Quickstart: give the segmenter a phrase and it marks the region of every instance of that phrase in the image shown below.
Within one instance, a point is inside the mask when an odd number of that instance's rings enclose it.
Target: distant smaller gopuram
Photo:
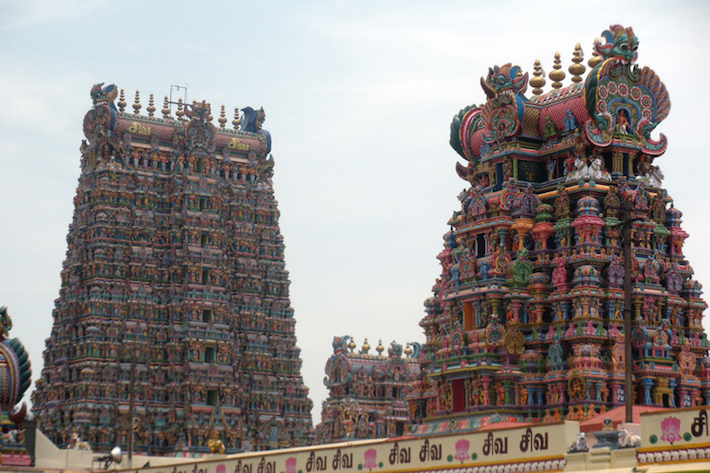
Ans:
[[[375,350],[377,354],[369,354],[370,348],[366,338],[359,352],[355,352],[356,344],[349,336],[333,338],[333,354],[326,363],[324,382],[330,394],[323,404],[322,415],[322,422],[316,426],[316,443],[323,444],[358,439],[382,438],[401,435],[405,432],[409,421],[409,414],[407,397],[411,389],[410,384],[419,377],[419,364],[415,361],[421,346],[417,343],[408,344],[404,350],[401,345],[393,341],[385,354],[381,339]]]
[[[665,153],[668,143],[665,135],[651,136],[668,114],[671,106],[667,89],[653,70],[636,64],[639,41],[632,29],[613,24],[596,43],[586,79],[581,46],[576,45],[569,70],[572,83],[563,88],[564,73],[558,52],[548,76],[553,89],[543,94],[546,80],[536,60],[532,80],[520,67],[509,64],[492,67],[480,82],[487,97],[483,105],[466,107],[453,118],[450,143],[464,161],[455,168],[468,185],[460,195],[461,207],[448,222],[452,230],[444,236],[444,249],[438,256],[443,271],[425,305],[427,314],[420,323],[427,337],[420,357],[421,374],[410,397],[416,433],[443,432],[455,424],[457,430],[476,429],[494,422],[583,420],[623,404],[629,395],[638,406],[690,407],[710,404],[710,363],[707,339],[700,320],[707,305],[701,298],[701,287],[682,251],[687,234],[681,227],[681,213],[662,184],[663,174],[654,161]],[[632,337],[634,392],[625,391],[625,338]],[[629,275],[631,307],[625,307],[624,279]],[[631,310],[632,332],[624,331],[624,308]],[[628,263],[624,265],[624,242],[630,245]],[[528,84],[533,87],[532,96],[525,96]]]

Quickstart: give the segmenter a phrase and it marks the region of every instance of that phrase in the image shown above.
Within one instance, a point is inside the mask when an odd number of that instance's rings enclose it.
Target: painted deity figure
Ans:
[[[630,125],[627,116],[627,112],[623,109],[619,109],[616,119],[616,132],[623,134],[629,134],[630,129]]]
[[[518,251],[516,260],[513,264],[513,283],[518,286],[526,286],[529,282],[530,277],[532,270],[532,263],[528,259],[527,255],[528,253],[527,249],[523,248]]]
[[[547,161],[547,165],[546,166],[548,174],[548,180],[553,180],[556,167],[556,163],[554,159],[551,159]]]
[[[567,281],[566,258],[559,256],[557,256],[554,261],[556,266],[552,274],[552,281],[554,285],[557,289],[563,289]]]
[[[611,262],[607,270],[607,277],[610,287],[619,287],[623,284],[624,276],[624,269],[620,264],[618,256],[615,253],[611,258]]]
[[[558,196],[555,201],[555,215],[559,218],[565,218],[569,214],[570,210],[570,205],[569,198],[565,189],[561,185],[558,188]]]
[[[562,360],[563,354],[563,349],[559,341],[555,339],[550,346],[548,353],[548,361],[551,369],[555,370],[561,368],[564,364]]]

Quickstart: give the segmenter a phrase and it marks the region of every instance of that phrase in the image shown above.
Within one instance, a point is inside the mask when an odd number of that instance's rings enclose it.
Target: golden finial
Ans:
[[[170,111],[168,99],[168,98],[167,94],[164,99],[164,102],[163,107],[161,111],[165,120],[169,120]]]
[[[234,115],[234,119],[232,122],[234,129],[234,131],[238,131],[239,125],[240,125],[239,114],[239,108],[237,107],[235,107]]]
[[[589,67],[593,69],[593,68],[601,62],[602,62],[602,59],[598,54],[595,48],[593,48],[592,55],[588,61],[587,63]],[[594,42],[595,45],[599,43],[600,42],[599,38],[596,38]]]
[[[176,115],[180,121],[184,119],[185,112],[183,110],[183,103],[182,98],[179,98],[178,101]]]
[[[120,113],[123,113],[127,104],[125,100],[124,89],[122,89],[124,88],[120,89],[120,96],[118,104]]]
[[[226,106],[222,105],[221,106],[220,119],[219,117],[218,121],[220,124],[220,128],[224,129],[227,121],[225,114],[225,107]]]
[[[384,350],[384,348],[382,344],[382,340],[380,339],[377,348],[376,346],[376,350],[381,356],[381,354]]]
[[[141,108],[142,108],[140,102],[139,91],[136,91],[136,93],[134,103],[132,106],[134,110],[134,114],[137,115],[138,115]]]
[[[211,103],[207,103],[206,105],[208,110],[208,116],[207,121],[210,122],[213,120],[213,117],[211,113]]]
[[[574,83],[578,83],[582,81],[582,76],[587,68],[582,64],[583,60],[583,52],[579,42],[575,47],[571,61],[574,63],[569,66],[568,70],[572,76],[571,80],[573,84]]]
[[[543,91],[542,88],[546,83],[544,76],[544,72],[541,67],[539,59],[536,59],[534,65],[534,70],[533,75],[534,77],[530,80],[529,84],[534,87],[533,91],[532,91],[534,95],[541,95]]]
[[[553,82],[551,85],[553,89],[559,89],[563,86],[561,82],[566,76],[565,72],[561,70],[560,57],[560,53],[556,51],[554,58],[553,71],[550,72],[549,76]]]
[[[150,93],[149,100],[149,104],[147,108],[148,114],[150,118],[154,118],[154,113],[156,109],[154,105],[154,98],[153,93]]]
[[[363,354],[367,354],[370,348],[371,348],[368,342],[367,338],[365,338],[362,347],[362,352]]]
[[[409,358],[413,352],[412,347],[411,349],[410,344],[411,343],[407,342],[404,352],[408,359]],[[539,61],[538,62],[539,64]]]
[[[350,340],[348,344],[348,349],[349,347],[351,354],[353,351],[356,347],[356,345],[353,339],[351,337]]]

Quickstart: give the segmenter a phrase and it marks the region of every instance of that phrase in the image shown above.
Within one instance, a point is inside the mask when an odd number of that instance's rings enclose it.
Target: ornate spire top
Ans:
[[[179,98],[178,101],[176,115],[177,116],[179,120],[184,120],[185,113],[183,110],[183,103],[182,98]]]
[[[139,112],[142,107],[140,103],[139,91],[136,91],[136,93],[134,103],[132,106],[134,110],[134,115],[139,115]]]
[[[380,356],[384,350],[384,348],[382,344],[382,340],[380,339],[377,348],[376,346],[376,351],[377,351]]]
[[[164,102],[163,107],[161,111],[165,120],[168,120],[170,116],[170,110],[168,100],[168,96],[166,95],[164,99]]]
[[[583,52],[579,42],[575,47],[571,61],[574,63],[569,66],[568,70],[572,76],[571,80],[574,83],[578,83],[582,81],[582,76],[587,68],[582,64],[583,60]]]
[[[554,56],[554,60],[553,71],[550,72],[549,76],[553,81],[551,85],[553,89],[560,89],[562,86],[562,81],[566,76],[565,72],[561,69],[560,58],[560,53],[556,52]]]
[[[125,100],[124,89],[120,89],[120,97],[118,105],[119,106],[119,110],[122,114],[125,110],[125,108],[127,104]]]
[[[232,124],[234,128],[234,131],[238,131],[240,123],[241,123],[239,119],[239,108],[235,106],[234,115],[234,119],[232,120]]]
[[[226,106],[222,105],[221,106],[220,116],[218,120],[220,128],[224,129],[227,121],[225,114],[225,107]]]
[[[406,345],[404,352],[408,359],[409,358],[413,352],[409,342],[407,342]]]
[[[154,113],[156,109],[154,105],[154,98],[153,93],[150,93],[149,98],[149,104],[147,108],[148,114],[150,118],[154,118]]]
[[[595,49],[593,49],[592,54],[592,58],[591,56],[587,63],[589,67],[593,69],[596,65],[603,61],[602,60],[602,59],[599,55]],[[599,38],[596,38],[594,42],[595,45],[600,42]]]
[[[353,352],[356,347],[356,344],[352,338],[350,338],[350,340],[348,344],[348,347],[351,353]]]
[[[534,95],[541,95],[543,91],[542,88],[546,83],[544,76],[544,72],[541,66],[539,59],[536,59],[534,65],[534,70],[533,75],[534,77],[530,80],[529,84],[533,87],[533,91],[532,91]]]
[[[368,342],[367,338],[365,338],[361,349],[363,354],[367,354],[371,348]]]
[[[213,117],[211,113],[211,103],[207,103],[208,114],[207,121],[210,122],[213,120]]]

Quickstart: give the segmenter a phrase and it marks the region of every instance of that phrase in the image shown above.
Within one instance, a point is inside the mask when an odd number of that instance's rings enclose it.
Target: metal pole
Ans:
[[[631,335],[632,329],[631,292],[631,212],[627,210],[624,225],[623,246],[624,268],[624,329],[625,351],[625,391],[626,423],[633,423],[633,376],[632,339]]]

